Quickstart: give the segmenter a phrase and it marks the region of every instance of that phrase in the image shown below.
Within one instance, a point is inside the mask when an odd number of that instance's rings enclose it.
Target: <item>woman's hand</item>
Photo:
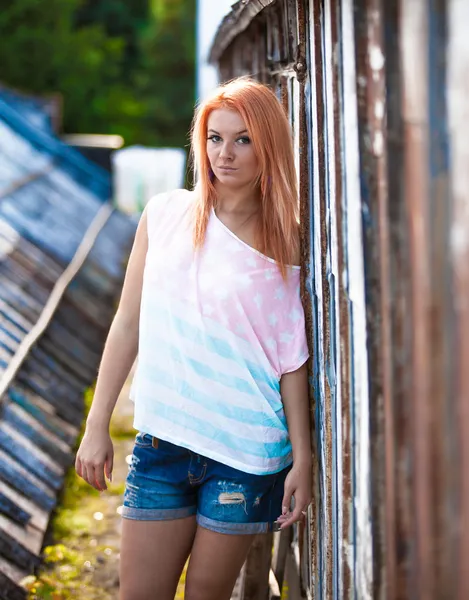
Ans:
[[[280,525],[280,529],[284,529],[296,522],[304,518],[306,515],[307,508],[311,501],[312,477],[310,460],[303,463],[294,464],[286,478],[284,486],[284,495],[282,503],[282,514],[277,520]],[[294,507],[293,512],[290,512],[292,496],[294,499]]]
[[[112,482],[112,475],[114,451],[112,441],[109,432],[107,428],[95,428],[87,427],[76,456],[75,467],[77,474],[93,487],[99,491],[103,491],[107,489],[104,474]]]

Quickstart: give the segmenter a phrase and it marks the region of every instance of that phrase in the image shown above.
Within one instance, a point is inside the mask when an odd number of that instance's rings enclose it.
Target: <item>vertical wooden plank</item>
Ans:
[[[315,350],[315,337],[316,325],[313,265],[314,243],[312,232],[313,223],[312,204],[312,168],[313,162],[312,125],[312,88],[311,71],[308,69],[304,84],[302,114],[304,125],[300,133],[300,144],[303,149],[301,161],[303,165],[300,175],[300,210],[302,262],[306,267],[303,271],[302,296],[305,312],[306,327],[309,345],[313,354]],[[314,359],[310,362],[309,383],[311,431],[311,439],[313,458],[312,481],[312,500],[309,512],[306,532],[308,545],[309,565],[308,579],[306,586],[312,597],[316,598],[316,587],[318,579],[318,525],[319,481],[317,443],[317,405],[318,401],[316,380],[314,375],[316,371],[316,365]],[[307,53],[309,64],[309,40],[308,38]]]
[[[451,204],[449,192],[449,172],[448,127],[446,93],[447,39],[447,17],[445,0],[428,0],[428,129],[429,151],[428,157],[429,191],[428,199],[430,262],[430,284],[431,288],[429,334],[431,338],[430,369],[431,409],[431,434],[430,456],[432,493],[430,509],[432,524],[432,566],[434,573],[433,597],[456,598],[456,580],[452,572],[457,559],[454,521],[450,515],[454,514],[457,504],[456,488],[460,464],[457,438],[454,434],[457,420],[455,415],[456,397],[454,382],[455,378],[453,347],[455,318],[451,288],[452,269],[449,254],[449,238],[451,215]]]
[[[403,85],[403,101],[402,110],[404,121],[405,162],[404,166],[405,198],[409,221],[410,247],[412,335],[412,438],[413,452],[413,507],[415,526],[415,564],[412,577],[412,597],[431,598],[435,584],[432,560],[433,548],[433,534],[430,508],[432,495],[431,483],[430,440],[431,414],[429,400],[431,393],[429,383],[431,375],[429,370],[431,345],[429,333],[430,295],[428,207],[428,119],[428,22],[427,1],[416,0],[412,3],[401,1],[400,6],[401,54]]]
[[[370,483],[372,530],[370,538],[373,560],[373,591],[371,591],[371,571],[369,575],[369,594],[376,598],[385,598],[385,561],[389,562],[387,572],[392,576],[393,566],[392,542],[394,505],[394,469],[391,367],[389,241],[388,208],[386,125],[385,52],[383,38],[383,14],[381,0],[360,0],[356,2],[355,29],[357,52],[358,114],[359,118],[361,186],[364,221],[364,245],[367,298],[368,358],[370,382],[369,398],[371,469]],[[385,548],[386,538],[391,544],[388,553]]]
[[[268,600],[269,594],[269,575],[271,566],[272,550],[272,543],[273,539],[272,534],[263,534],[257,536],[254,540],[249,552],[245,565],[244,586],[244,591],[243,600]]]
[[[345,225],[345,249],[347,264],[346,292],[348,297],[350,325],[349,342],[351,346],[350,365],[351,423],[350,434],[353,446],[352,464],[353,474],[352,484],[353,510],[348,533],[351,551],[349,557],[351,584],[354,598],[371,598],[372,578],[372,553],[370,487],[370,449],[368,364],[364,258],[363,254],[364,234],[362,227],[362,211],[360,177],[360,144],[358,114],[359,99],[357,91],[357,80],[360,76],[358,58],[359,52],[356,46],[355,17],[357,9],[354,2],[343,1],[341,15],[343,47],[343,148],[344,158],[343,177]]]
[[[355,51],[353,15],[354,11],[353,0],[344,0],[341,5],[340,14],[341,65],[340,76],[340,84],[342,96],[341,117],[341,141],[343,157],[342,172],[341,227],[337,228],[341,237],[339,245],[339,258],[341,266],[339,279],[341,348],[342,377],[342,482],[341,489],[343,498],[342,515],[342,530],[340,534],[340,548],[341,578],[339,586],[339,597],[348,598],[356,598],[356,562],[354,493],[355,489],[355,428],[354,423],[355,403],[361,395],[357,396],[363,376],[361,369],[367,365],[361,353],[364,349],[362,335],[356,339],[357,347],[354,352],[354,338],[356,327],[360,328],[360,310],[364,309],[363,301],[364,289],[363,260],[361,253],[352,252],[352,240],[356,239],[356,247],[360,246],[361,234],[359,165]],[[360,279],[363,286],[360,292]],[[358,318],[354,318],[355,312]]]
[[[457,320],[456,351],[453,357],[457,365],[456,377],[457,417],[459,440],[458,512],[455,523],[458,543],[457,553],[458,559],[453,569],[457,568],[457,600],[464,600],[469,597],[469,571],[468,567],[469,545],[469,365],[469,205],[468,197],[469,183],[469,106],[468,102],[469,92],[469,4],[464,0],[448,0],[448,25],[449,32],[447,85],[448,89],[448,106],[452,163],[450,179],[453,213],[450,235],[454,282],[452,287],[454,295],[454,307]]]
[[[321,77],[322,73],[320,3],[316,0],[309,0],[309,72],[310,80],[309,95],[310,101],[308,118],[309,122],[310,156],[310,190],[309,211],[310,255],[307,267],[307,287],[311,297],[311,326],[309,330],[312,337],[313,356],[312,367],[312,382],[314,405],[314,442],[316,450],[316,460],[314,464],[314,482],[315,493],[313,497],[312,516],[310,524],[310,531],[312,562],[311,585],[314,599],[321,600],[326,597],[325,557],[326,549],[330,547],[328,521],[325,510],[325,493],[326,487],[324,442],[325,438],[324,410],[325,402],[325,385],[322,367],[324,363],[323,296],[321,264],[322,258],[321,200],[322,194],[320,175],[323,171],[320,160],[320,150],[323,145],[322,119],[320,114],[322,93]]]
[[[272,560],[272,570],[280,588],[282,589],[285,573],[285,567],[288,553],[290,548],[291,540],[291,527],[290,529],[274,533],[273,553]]]
[[[297,9],[297,25],[298,45],[295,69],[299,87],[298,126],[297,142],[299,147],[298,168],[300,208],[301,238],[301,260],[303,265],[308,265],[310,253],[309,232],[310,220],[309,209],[310,181],[310,160],[307,111],[309,106],[308,99],[308,39],[307,35],[308,19],[306,2],[298,1],[296,5]],[[310,583],[312,567],[311,538],[311,517],[314,511],[310,509],[307,516],[306,523],[298,526],[298,539],[301,569],[300,570],[301,588],[310,596],[312,592]],[[306,319],[311,325],[311,302],[307,292],[306,277],[306,269],[302,270],[301,295],[303,304],[306,308]],[[314,399],[310,388],[310,424],[313,431],[314,425],[313,409]],[[314,451],[313,434],[311,432],[311,452],[314,465],[316,456]],[[313,481],[311,493],[314,498],[315,494],[314,482]],[[310,380],[311,370],[311,360],[308,373]],[[306,215],[306,222],[302,221]]]
[[[343,261],[343,255],[340,249],[342,221],[341,167],[340,128],[339,53],[338,16],[338,3],[325,0],[324,5],[323,47],[324,57],[324,65],[325,143],[326,182],[327,230],[328,253],[326,261],[326,268],[330,302],[329,315],[330,341],[327,350],[327,363],[324,367],[331,395],[331,451],[332,471],[331,500],[332,558],[332,598],[344,598],[342,586],[343,566],[341,558],[343,510],[344,502],[348,504],[350,497],[343,497],[342,428],[342,393],[343,387],[341,361],[341,316],[345,318],[342,300],[339,296],[340,281],[339,256]]]
[[[412,464],[411,397],[411,341],[412,329],[410,288],[411,284],[411,271],[409,263],[409,238],[407,210],[405,202],[403,121],[402,108],[402,74],[400,52],[400,27],[398,3],[386,3],[382,4],[385,25],[384,36],[385,50],[387,139],[386,144],[388,168],[387,172],[388,188],[389,249],[391,333],[392,422],[386,422],[386,479],[394,478],[394,510],[389,502],[386,507],[386,576],[385,583],[391,598],[408,598],[410,593],[410,583],[412,579],[412,557],[414,534],[414,523],[411,496],[408,491],[412,485]],[[389,433],[389,427],[393,428],[393,432]]]

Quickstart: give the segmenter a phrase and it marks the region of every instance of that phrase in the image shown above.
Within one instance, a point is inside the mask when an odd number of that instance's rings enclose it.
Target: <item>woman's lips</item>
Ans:
[[[236,171],[238,169],[230,167],[221,166],[217,168],[223,172],[227,172],[227,173]]]

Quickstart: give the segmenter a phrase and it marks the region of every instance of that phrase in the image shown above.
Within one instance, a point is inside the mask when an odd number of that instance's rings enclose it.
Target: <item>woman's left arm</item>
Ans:
[[[312,458],[309,403],[308,394],[307,363],[294,372],[283,374],[280,381],[280,390],[286,416],[293,453],[293,466],[286,479],[284,489],[284,495],[282,505],[282,514],[278,519],[282,530],[302,518],[302,513],[311,502],[312,490]],[[290,513],[291,500],[293,496],[295,502],[294,509]]]

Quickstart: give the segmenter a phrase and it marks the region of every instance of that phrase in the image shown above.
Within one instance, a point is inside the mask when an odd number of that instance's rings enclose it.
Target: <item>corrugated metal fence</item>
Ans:
[[[300,566],[303,594],[311,598],[458,599],[469,599],[469,101],[469,3],[465,0],[249,0],[237,3],[221,26],[211,52],[223,80],[248,73],[273,86],[291,118],[299,173],[305,272],[304,295],[313,360],[311,367],[312,437],[315,459],[313,500],[306,531],[296,531],[293,545],[303,553]],[[260,591],[245,597],[264,597]]]

